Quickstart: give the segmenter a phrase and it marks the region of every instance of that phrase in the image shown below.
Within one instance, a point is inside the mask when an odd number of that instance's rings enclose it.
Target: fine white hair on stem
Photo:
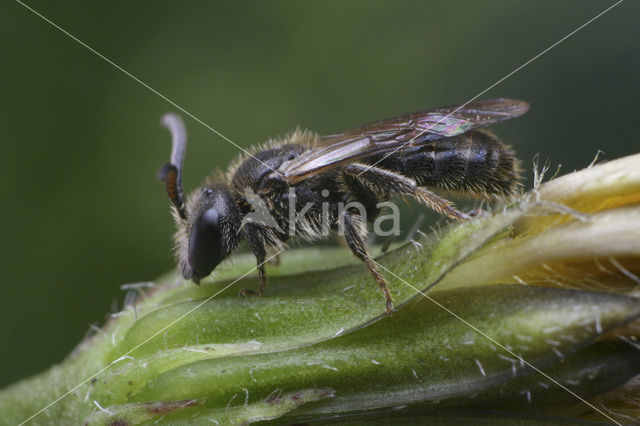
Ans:
[[[533,161],[533,174],[534,172],[533,181],[533,188],[536,189],[539,187],[542,182],[547,171],[549,170],[550,164],[548,160],[546,161],[540,170],[538,170],[539,164],[538,165],[539,158],[539,154],[535,154]]]
[[[113,416],[114,414],[114,413],[107,409],[103,407],[95,400],[93,400],[94,404],[95,404],[99,411],[103,412],[110,416]]]
[[[609,257],[609,259],[610,263],[614,266],[624,275],[628,278],[633,281],[639,286],[640,286],[640,277],[637,276],[627,269],[615,259],[613,257]]]
[[[563,204],[545,200],[538,200],[532,204],[536,206],[541,206],[549,210],[553,214],[565,214],[569,215],[578,220],[582,222],[586,222],[590,219],[590,215],[579,211]]]
[[[420,213],[417,219],[405,238],[405,242],[411,241],[413,238],[419,231],[420,226],[423,224],[425,217],[424,213]]]
[[[599,159],[599,157],[600,155],[605,153],[605,152],[599,149],[598,149],[594,158],[587,168],[591,168],[592,167],[596,164]]]

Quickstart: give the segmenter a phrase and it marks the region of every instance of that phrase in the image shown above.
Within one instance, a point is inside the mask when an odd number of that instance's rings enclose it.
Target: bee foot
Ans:
[[[389,317],[390,316],[392,315],[394,311],[393,304],[391,300],[387,300],[386,305],[386,313]]]
[[[250,289],[244,289],[239,292],[239,296],[243,297],[252,296],[261,296],[263,292],[259,291],[255,291]]]
[[[474,218],[483,215],[485,212],[485,210],[478,208],[476,208],[466,212],[467,217],[468,215],[469,217],[470,218]]]
[[[451,210],[446,212],[447,216],[457,220],[466,221],[471,220],[473,216],[463,212],[455,209],[451,209]]]

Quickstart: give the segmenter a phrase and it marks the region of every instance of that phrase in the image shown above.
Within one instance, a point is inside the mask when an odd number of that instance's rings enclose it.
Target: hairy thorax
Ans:
[[[340,183],[339,171],[324,173],[293,186],[284,186],[263,185],[264,179],[284,163],[293,159],[312,148],[316,139],[315,135],[304,132],[295,132],[291,137],[283,140],[269,143],[251,156],[245,156],[230,167],[227,175],[230,179],[231,187],[234,191],[241,216],[250,218],[265,207],[270,218],[276,221],[274,225],[261,228],[262,237],[267,245],[278,246],[295,236],[310,241],[327,236],[336,226],[340,201],[346,200],[346,195]],[[257,218],[264,217],[258,213]]]

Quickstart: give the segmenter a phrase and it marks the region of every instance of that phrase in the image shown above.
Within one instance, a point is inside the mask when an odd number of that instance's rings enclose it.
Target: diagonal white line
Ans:
[[[376,261],[372,259],[374,263],[399,280],[451,315],[469,327],[476,332],[504,350],[524,364],[525,364],[544,377],[572,395],[591,408],[602,415],[615,424],[622,426],[623,425],[615,420],[598,408],[574,392],[551,377],[547,374],[525,360],[519,355],[515,353],[504,345],[455,313],[411,284]]]
[[[197,122],[228,142],[246,154],[250,156],[271,170],[277,173],[274,169],[257,158],[248,151],[191,113],[143,81],[124,69],[108,58],[55,23],[24,3],[20,0],[15,1],[24,7],[57,29],[61,32],[99,57],[138,83],[170,104],[174,107],[193,119]]]
[[[133,352],[160,334],[165,331],[184,318],[208,302],[243,278],[281,253],[284,250],[281,250],[276,253],[264,261],[245,273],[217,292],[210,296],[200,303],[143,341],[118,358],[113,361],[78,384],[70,389],[65,393],[42,408],[26,419],[21,422],[19,426],[23,425],[55,404],[59,401],[75,391],[80,387],[106,370],[114,364],[126,358]]]
[[[426,133],[432,128],[484,94],[510,77],[540,57],[596,20],[624,1],[625,0],[619,0],[583,24],[548,47],[506,75],[468,100],[453,111],[435,123],[428,125],[428,128],[417,135],[377,161],[372,164],[358,175],[359,176],[370,168],[375,166],[385,159],[392,155],[399,150],[411,143],[412,141]]]

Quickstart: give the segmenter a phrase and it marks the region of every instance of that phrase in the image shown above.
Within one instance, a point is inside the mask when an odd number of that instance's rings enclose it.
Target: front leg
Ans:
[[[252,251],[256,258],[258,272],[260,283],[260,287],[258,291],[246,289],[241,290],[240,294],[241,296],[254,295],[259,296],[263,294],[266,288],[266,277],[265,268],[266,250],[260,226],[254,223],[247,223],[243,228],[243,233]]]
[[[393,311],[393,307],[392,298],[386,284],[386,280],[377,267],[369,253],[365,243],[365,231],[361,228],[360,217],[351,213],[346,209],[340,218],[343,222],[344,230],[344,236],[347,244],[355,256],[363,262],[367,267],[383,293],[386,300],[386,312],[390,315]]]

